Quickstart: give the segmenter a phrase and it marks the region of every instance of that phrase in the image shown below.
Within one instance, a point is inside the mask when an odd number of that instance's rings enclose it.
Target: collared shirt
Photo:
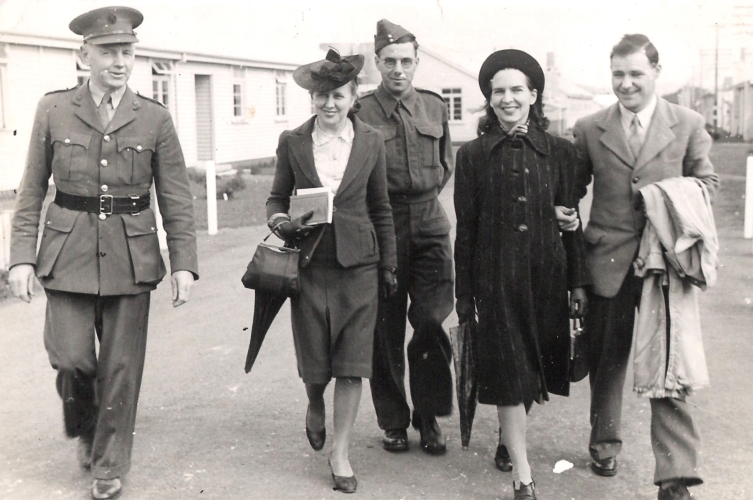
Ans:
[[[342,180],[350,155],[354,138],[354,129],[350,119],[346,119],[345,127],[336,135],[329,134],[320,127],[317,117],[312,134],[314,161],[318,176],[324,187],[329,187],[335,194]]]
[[[441,190],[451,175],[453,168],[453,156],[447,114],[447,105],[441,97],[431,92],[411,88],[405,97],[399,101],[380,85],[375,91],[360,98],[361,108],[357,116],[367,124],[379,130],[385,140],[387,167],[388,189],[391,196],[400,194],[411,195],[428,193],[434,190]]]
[[[638,130],[638,134],[641,140],[641,144],[645,143],[645,138],[658,102],[656,95],[654,94],[645,108],[637,113],[633,113],[620,103],[619,106],[622,126],[625,133],[625,136],[629,138],[631,135],[631,124],[633,120],[633,117],[637,115],[639,123]]]
[[[127,87],[125,85],[115,91],[110,93],[111,99],[111,103],[107,106],[108,118],[112,119],[118,106],[124,95]],[[98,87],[89,80],[88,83],[89,90],[96,107],[99,107],[106,92]]]

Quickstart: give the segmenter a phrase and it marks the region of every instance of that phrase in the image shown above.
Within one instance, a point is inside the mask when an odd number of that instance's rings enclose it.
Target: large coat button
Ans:
[[[528,226],[524,224],[522,224],[518,226],[518,230],[521,232],[526,232],[528,230]]]
[[[110,140],[110,136],[108,135],[104,135],[103,139],[105,142],[109,142]]]
[[[107,192],[109,188],[106,184],[104,184],[101,186],[101,190],[104,192]]]
[[[100,214],[98,215],[100,216],[98,216],[100,220],[105,220],[106,218],[106,214],[102,213]]]
[[[106,159],[102,159],[101,162],[100,162],[103,167],[106,167],[108,165],[108,161]]]

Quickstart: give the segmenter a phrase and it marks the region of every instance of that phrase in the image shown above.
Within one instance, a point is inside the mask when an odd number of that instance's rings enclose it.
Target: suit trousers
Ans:
[[[632,266],[615,297],[605,298],[589,292],[589,310],[586,322],[589,338],[589,350],[591,397],[591,421],[592,429],[589,446],[591,457],[598,460],[617,456],[622,446],[620,430],[623,389],[632,342],[636,305],[642,284],[641,280],[634,277]],[[670,398],[651,398],[651,442],[656,462],[654,480],[656,486],[668,480],[681,479],[689,486],[703,483],[699,475],[700,436],[684,399]]]
[[[137,406],[145,357],[150,296],[150,292],[135,295],[103,296],[65,292],[46,289],[47,301],[44,336],[45,345],[52,367],[58,371],[56,385],[62,401],[67,436],[93,440],[91,472],[95,479],[107,479],[119,477],[129,472]],[[99,357],[95,347],[95,332],[99,342]]]
[[[380,299],[378,309],[374,343],[373,373],[370,381],[372,397],[380,429],[407,429],[411,418],[405,390],[405,355],[406,313],[414,332],[408,347],[411,398],[416,411],[423,415],[440,416],[449,414],[452,409],[451,346],[442,324],[452,311],[454,304],[452,248],[448,232],[449,223],[439,201],[434,199],[425,202],[409,204],[393,203],[393,213],[397,244],[398,268],[398,292],[388,300]]]

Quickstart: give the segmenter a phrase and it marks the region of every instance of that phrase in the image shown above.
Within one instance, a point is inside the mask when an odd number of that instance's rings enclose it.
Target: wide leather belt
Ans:
[[[73,195],[57,190],[54,202],[59,206],[66,209],[103,215],[118,214],[136,214],[150,206],[150,194],[121,196],[103,195],[93,197]]]
[[[412,194],[389,194],[390,204],[415,204],[430,201],[438,197],[437,189],[433,189],[424,193]]]

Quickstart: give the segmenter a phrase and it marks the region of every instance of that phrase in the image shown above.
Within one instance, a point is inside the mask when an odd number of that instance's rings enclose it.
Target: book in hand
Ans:
[[[330,188],[324,187],[319,188],[298,189],[296,195],[291,196],[290,201],[289,214],[291,219],[295,219],[313,210],[313,216],[305,223],[312,225],[328,223],[332,223],[333,205],[334,195]]]

